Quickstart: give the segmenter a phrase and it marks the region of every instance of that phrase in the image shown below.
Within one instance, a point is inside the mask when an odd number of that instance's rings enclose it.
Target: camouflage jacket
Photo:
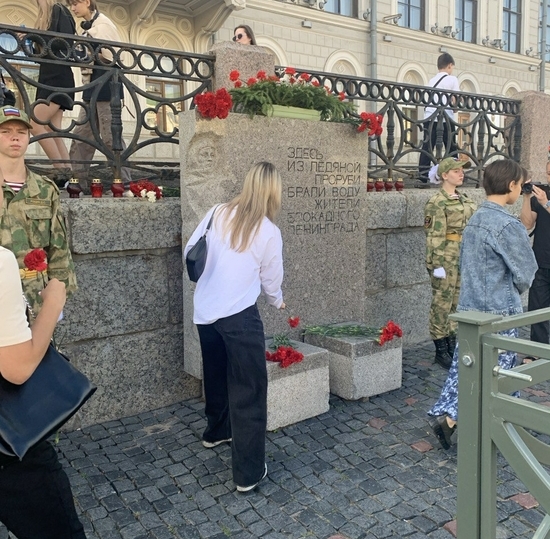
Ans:
[[[61,212],[58,188],[51,180],[27,170],[27,179],[25,184],[17,194],[7,185],[3,185],[4,201],[0,214],[0,244],[15,253],[20,270],[25,270],[24,258],[31,249],[41,248],[46,251],[48,264],[47,273],[43,274],[25,275],[25,272],[21,272],[23,290],[35,312],[39,311],[41,304],[39,293],[45,286],[49,278],[56,278],[66,284],[68,297],[76,291],[77,287],[74,265],[69,247],[68,238],[65,222]]]
[[[460,193],[458,198],[451,198],[446,191],[442,189],[428,201],[425,207],[425,214],[424,227],[427,234],[426,265],[429,270],[441,267],[448,269],[450,265],[458,267],[462,233],[467,223],[477,208],[476,204],[464,194]]]

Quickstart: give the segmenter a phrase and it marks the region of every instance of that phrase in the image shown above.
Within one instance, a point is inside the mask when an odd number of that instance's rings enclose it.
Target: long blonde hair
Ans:
[[[56,3],[56,0],[42,0],[42,2],[38,2],[38,15],[35,23],[35,27],[40,30],[48,30],[51,24],[53,8]],[[46,7],[45,8],[41,5],[44,3]]]
[[[251,244],[265,216],[273,222],[280,210],[281,204],[282,181],[279,173],[273,164],[266,162],[260,162],[253,166],[246,175],[241,193],[223,207],[222,213],[226,221],[224,225],[224,235],[229,235],[231,248],[239,252],[244,252]],[[228,219],[234,209],[235,211],[233,218]]]

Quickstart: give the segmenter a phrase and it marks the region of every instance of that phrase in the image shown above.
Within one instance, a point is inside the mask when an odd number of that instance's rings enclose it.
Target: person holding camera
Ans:
[[[529,230],[533,229],[533,249],[538,266],[535,278],[529,291],[528,306],[529,311],[550,307],[550,243],[548,239],[550,235],[550,202],[548,198],[548,186],[538,186],[527,182],[522,190],[523,201],[520,218],[525,227]],[[549,333],[550,325],[549,320],[531,325],[530,337],[532,341],[549,344]],[[550,161],[546,165],[547,181],[550,185]]]

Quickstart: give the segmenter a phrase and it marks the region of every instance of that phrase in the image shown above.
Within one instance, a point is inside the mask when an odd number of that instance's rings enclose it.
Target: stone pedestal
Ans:
[[[380,346],[376,341],[366,337],[332,337],[317,335],[306,335],[305,339],[307,343],[327,349],[329,354],[330,392],[345,399],[354,400],[381,394],[401,387],[402,381],[402,338],[395,338],[391,341]]]
[[[533,182],[538,182],[547,183],[547,178],[545,172],[548,159],[549,136],[550,124],[550,96],[542,92],[530,91],[524,91],[513,97],[521,99],[521,145],[520,164],[530,171]]]
[[[282,232],[284,267],[283,296],[288,310],[281,312],[267,305],[261,297],[258,303],[267,336],[288,330],[286,319],[289,315],[299,316],[305,324],[322,324],[343,322],[352,319],[364,321],[366,268],[366,177],[368,149],[368,137],[345,124],[262,117],[231,113],[227,119],[202,119],[193,110],[180,114],[182,233],[183,246],[205,214],[213,205],[228,201],[241,191],[245,176],[253,164],[263,160],[272,162],[280,172],[283,180],[282,209],[276,221]],[[184,351],[186,372],[198,378],[202,378],[200,354],[196,332],[192,324],[192,286],[186,277],[184,284]]]
[[[283,368],[276,362],[267,361],[268,381],[267,410],[268,408],[267,430],[272,431],[324,413],[329,410],[329,355],[326,350],[304,343],[292,341],[292,345],[305,355],[303,361]],[[266,343],[266,349],[269,349],[269,339]]]

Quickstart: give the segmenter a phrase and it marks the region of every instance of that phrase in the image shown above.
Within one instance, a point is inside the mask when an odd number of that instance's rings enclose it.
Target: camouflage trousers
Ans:
[[[447,265],[445,268],[446,276],[445,280],[433,277],[433,271],[431,271],[432,300],[429,317],[429,332],[433,340],[440,339],[457,332],[457,323],[450,321],[448,317],[456,311],[458,300],[460,284],[460,279],[458,270],[458,266]]]

